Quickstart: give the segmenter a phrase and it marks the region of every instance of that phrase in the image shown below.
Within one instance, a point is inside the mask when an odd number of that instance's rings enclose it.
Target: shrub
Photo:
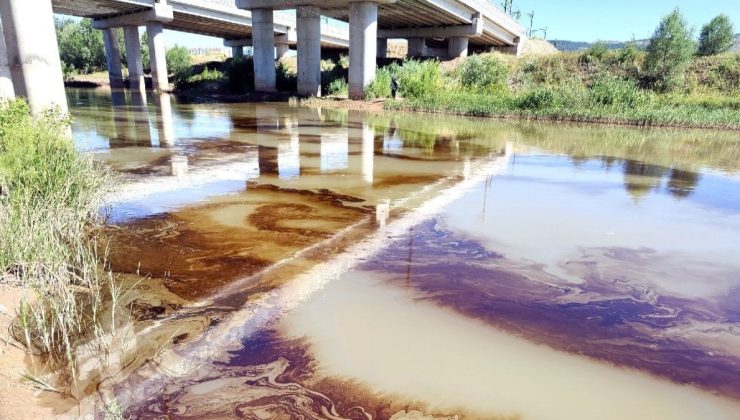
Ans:
[[[214,69],[212,70],[205,67],[201,73],[190,76],[187,81],[189,83],[214,82],[219,82],[224,80],[224,73],[218,70]]]
[[[345,78],[339,78],[341,79],[336,79],[329,83],[327,90],[330,95],[339,96],[348,96],[348,84]]]
[[[398,70],[397,76],[399,84],[399,93],[405,97],[422,97],[429,94],[441,91],[443,87],[443,79],[440,67],[439,62],[435,60],[422,61],[410,60],[405,62]],[[388,80],[388,85],[390,85],[390,80]]]
[[[226,64],[224,68],[224,72],[226,77],[226,86],[229,92],[238,93],[242,93],[254,91],[254,83],[253,60],[252,56],[243,56],[230,59]]]
[[[365,89],[365,95],[366,99],[387,98],[391,96],[391,90],[390,85],[392,76],[398,73],[399,69],[398,65],[392,63],[392,65],[381,68],[377,71],[374,79]]]
[[[289,65],[287,61],[281,61],[278,66],[276,70],[276,88],[281,91],[295,92],[297,89],[297,75],[296,70],[294,66]]]
[[[704,25],[700,33],[698,50],[698,54],[704,56],[720,54],[727,51],[732,47],[734,40],[734,29],[732,23],[727,15],[721,14],[712,19],[708,24]]]
[[[605,76],[596,80],[591,87],[590,92],[591,102],[596,105],[609,107],[618,106],[636,108],[644,106],[649,100],[649,95],[638,88],[635,81]]]
[[[601,41],[598,41],[585,51],[581,55],[579,59],[583,63],[588,64],[601,61],[606,57],[609,51],[607,44]]]
[[[620,64],[625,65],[633,65],[636,61],[639,55],[639,51],[634,41],[628,41],[617,53],[617,60]]]
[[[525,93],[519,100],[519,107],[523,109],[532,110],[540,110],[553,107],[556,105],[556,96],[554,91],[551,87],[545,86],[541,86]]]
[[[663,19],[653,35],[647,48],[646,69],[654,87],[661,91],[669,91],[678,87],[683,83],[686,70],[691,62],[695,50],[695,46],[690,29],[677,8]]]
[[[488,91],[504,89],[507,87],[508,77],[508,68],[505,63],[500,60],[496,57],[491,55],[484,56],[478,55],[474,55],[462,60],[457,70],[458,77],[462,86],[467,89],[483,91]]]
[[[191,67],[192,59],[189,50],[184,47],[176,45],[176,46],[167,50],[166,55],[166,59],[169,70],[174,76],[174,81],[175,85],[179,85],[187,81],[191,74]]]

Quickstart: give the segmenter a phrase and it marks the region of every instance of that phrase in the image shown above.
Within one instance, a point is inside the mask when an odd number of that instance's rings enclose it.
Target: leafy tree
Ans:
[[[692,37],[692,32],[688,26],[686,21],[678,9],[675,10],[663,18],[653,35],[647,48],[646,67],[647,72],[657,90],[666,91],[673,90],[684,82],[686,70],[691,62],[696,47]]]
[[[78,22],[71,19],[55,19],[55,25],[61,60],[66,74],[75,73],[89,73],[106,69],[106,60],[102,33],[92,27],[92,21],[89,19],[83,19]]]
[[[189,50],[185,47],[176,45],[176,46],[167,50],[166,55],[166,60],[169,70],[174,76],[174,83],[177,85],[186,82],[191,73],[191,69],[192,59]]]
[[[732,47],[734,40],[734,30],[733,25],[729,17],[724,14],[720,14],[711,20],[708,24],[704,25],[700,33],[699,41],[698,54],[702,56],[714,55],[728,51]]]
[[[148,32],[144,31],[140,39],[140,44],[142,60],[143,68],[147,69],[150,68],[150,58],[148,40]]]

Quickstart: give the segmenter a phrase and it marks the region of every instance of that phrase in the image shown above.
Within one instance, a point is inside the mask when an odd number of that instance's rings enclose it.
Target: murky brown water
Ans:
[[[317,418],[740,419],[740,143],[736,133],[591,127],[506,122],[404,114],[368,114],[342,110],[291,108],[284,104],[180,105],[171,97],[138,100],[87,90],[69,92],[77,144],[121,173],[121,188],[111,195],[111,263],[125,285],[138,285],[125,295],[107,367],[82,362],[79,395],[91,399],[115,395],[135,418]]]

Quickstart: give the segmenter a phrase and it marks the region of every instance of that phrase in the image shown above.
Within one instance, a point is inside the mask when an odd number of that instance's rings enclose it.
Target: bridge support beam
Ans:
[[[255,90],[259,92],[276,92],[275,48],[273,17],[273,9],[251,9],[253,29],[253,57],[255,84]]]
[[[243,46],[233,46],[232,49],[232,57],[235,58],[239,58],[244,56],[244,51]]]
[[[450,37],[448,41],[448,58],[456,58],[467,57],[468,53],[469,38],[464,36],[458,37]]]
[[[321,55],[321,41],[320,8],[311,6],[299,6],[296,11],[297,23],[297,94],[305,96],[321,96],[321,69],[320,65]]]
[[[407,56],[410,57],[421,57],[426,56],[426,51],[425,38],[421,37],[411,37],[407,39],[408,43],[408,47]]]
[[[154,89],[161,92],[169,90],[168,70],[166,60],[166,50],[162,23],[157,21],[149,21],[146,25],[148,40],[152,84]]]
[[[125,41],[129,88],[133,90],[145,91],[145,80],[144,76],[139,34],[138,26],[124,26],[124,37]]]
[[[51,1],[3,0],[0,4],[0,15],[8,62],[15,94],[26,97],[33,113],[40,113],[51,108],[58,107],[62,113],[67,114],[68,108],[64,88],[62,70],[54,24]]]
[[[8,60],[7,49],[2,31],[2,23],[0,20],[0,100],[15,98],[15,93],[13,85],[12,76]]]
[[[387,56],[387,51],[388,47],[387,38],[378,38],[377,41],[377,58],[386,58]]]
[[[377,26],[378,6],[376,2],[370,1],[358,1],[349,3],[350,46],[349,51],[350,62],[349,73],[349,97],[353,99],[360,99],[364,97],[364,88],[370,84],[375,77],[377,48]]]
[[[111,88],[119,88],[123,87],[123,82],[121,58],[116,28],[102,29],[106,57],[106,61],[109,75],[109,79]]]

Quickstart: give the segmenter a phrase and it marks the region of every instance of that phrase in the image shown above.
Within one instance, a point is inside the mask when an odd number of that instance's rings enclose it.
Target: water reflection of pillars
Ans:
[[[135,136],[132,139],[132,143],[139,145],[143,145],[145,144],[152,145],[151,126],[149,119],[149,114],[147,104],[146,92],[138,90],[130,90],[131,98],[131,120],[133,123]]]
[[[401,152],[403,148],[403,141],[398,131],[395,120],[391,120],[389,130],[384,134],[383,143],[383,154],[395,154]]]
[[[172,114],[171,95],[167,93],[154,94],[154,103],[156,111],[157,123],[157,128],[160,147],[167,145],[173,145],[175,136],[174,133],[174,128]]]
[[[279,177],[283,179],[290,179],[300,177],[300,142],[299,135],[297,130],[290,130],[290,136],[288,140],[281,139],[278,144],[277,157],[278,169]]]
[[[274,138],[275,133],[280,127],[280,115],[276,108],[269,105],[255,104],[255,131],[259,142],[258,147],[258,158],[259,172],[261,176],[268,175],[279,175],[277,148],[270,140]]]
[[[361,147],[360,165],[362,177],[365,182],[372,184],[374,180],[374,165],[375,135],[374,128],[366,122],[366,116],[362,112],[349,110],[348,115],[348,142],[353,145],[360,143]]]
[[[316,124],[321,127],[319,131],[320,133],[320,168],[322,173],[343,170],[349,168],[349,134],[345,131],[330,131],[321,126],[320,120],[320,110],[315,110],[319,113],[315,119],[317,120]]]

